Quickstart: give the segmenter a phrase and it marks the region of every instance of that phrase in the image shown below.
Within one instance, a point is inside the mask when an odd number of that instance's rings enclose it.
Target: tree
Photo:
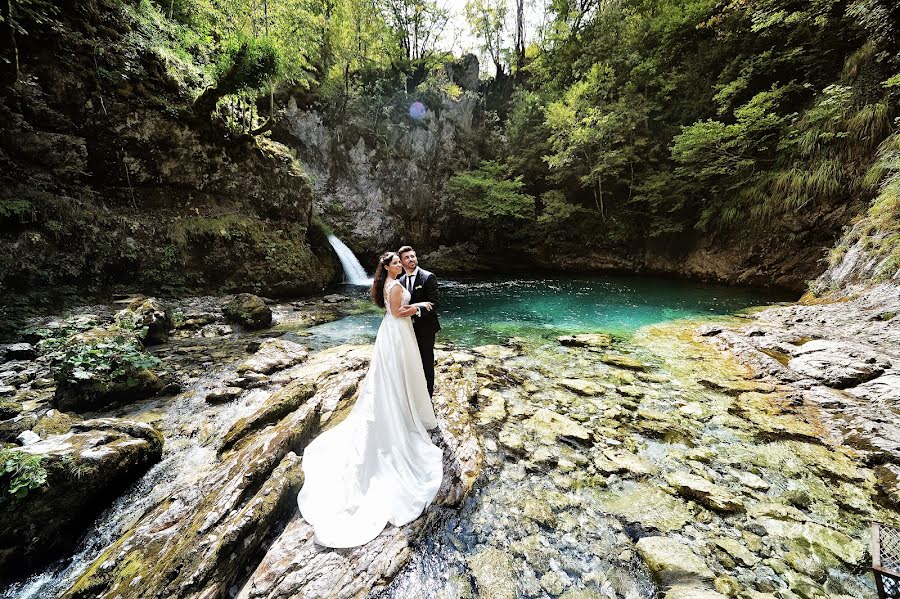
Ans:
[[[482,51],[491,59],[495,66],[497,79],[501,79],[504,74],[503,66],[501,60],[503,40],[503,30],[507,15],[506,0],[467,0],[465,7],[465,14],[467,22],[480,41]]]
[[[405,59],[409,61],[420,61],[430,58],[435,51],[440,32],[444,30],[450,15],[448,10],[440,6],[433,0],[379,0],[386,19],[394,33]]]

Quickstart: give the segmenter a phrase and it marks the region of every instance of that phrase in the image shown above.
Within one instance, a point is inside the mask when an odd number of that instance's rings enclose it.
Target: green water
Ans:
[[[745,308],[793,300],[797,298],[767,291],[646,277],[618,277],[605,276],[584,278],[563,277],[543,278],[500,278],[440,281],[441,303],[439,314],[443,328],[438,341],[452,342],[467,346],[504,342],[511,337],[546,337],[573,332],[605,332],[624,337],[643,326],[676,319],[732,314]],[[382,318],[377,313],[350,317],[310,329],[319,344],[371,342]],[[363,296],[364,289],[348,287],[344,293]]]

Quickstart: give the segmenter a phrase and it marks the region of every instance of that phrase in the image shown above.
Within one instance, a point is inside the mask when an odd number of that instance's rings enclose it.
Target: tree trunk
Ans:
[[[524,0],[516,0],[516,32],[515,41],[516,63],[516,78],[521,80],[523,75],[522,71],[524,66],[525,51],[524,6]]]
[[[17,82],[19,74],[19,68],[18,53],[15,36],[15,29],[12,22],[12,0],[0,0],[0,16],[2,20],[0,24],[0,86],[13,86]]]

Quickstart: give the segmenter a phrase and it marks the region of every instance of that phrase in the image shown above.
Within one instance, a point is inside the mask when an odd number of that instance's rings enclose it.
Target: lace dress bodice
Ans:
[[[392,288],[397,285],[400,285],[402,291],[401,307],[409,305],[411,298],[411,294],[405,287],[400,284],[398,280],[395,279],[384,286],[384,295],[385,307],[388,314],[392,316],[397,317],[396,315],[392,313],[390,306],[390,293]]]

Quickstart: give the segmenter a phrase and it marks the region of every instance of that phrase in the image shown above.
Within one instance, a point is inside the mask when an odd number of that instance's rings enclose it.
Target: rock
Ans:
[[[560,596],[570,584],[571,584],[567,576],[556,571],[550,571],[543,575],[540,580],[541,587],[552,596]]]
[[[594,382],[581,379],[569,379],[563,379],[559,381],[560,385],[583,396],[593,396],[602,395],[605,389],[600,385]]]
[[[727,599],[729,595],[724,595],[715,590],[702,585],[692,584],[678,584],[669,589],[662,599]]]
[[[18,416],[22,411],[22,405],[20,402],[3,399],[0,399],[0,420],[7,420]],[[2,397],[1,393],[0,397]]]
[[[24,431],[18,435],[16,439],[18,443],[22,446],[26,446],[40,441],[41,437],[32,431],[28,430],[29,431]]]
[[[75,421],[70,415],[51,408],[40,418],[34,426],[33,430],[42,437],[67,433],[72,427]]]
[[[598,491],[598,501],[604,510],[621,518],[630,523],[638,523],[646,529],[656,529],[662,532],[678,531],[688,522],[694,520],[694,515],[683,501],[664,492],[655,484],[641,482],[632,484],[621,490]]]
[[[518,354],[516,350],[511,348],[500,345],[484,345],[472,348],[472,351],[485,357],[503,360],[514,357]]]
[[[664,587],[674,586],[680,583],[687,583],[697,579],[711,580],[714,576],[713,572],[709,569],[703,559],[693,552],[689,546],[681,542],[671,538],[660,536],[640,538],[635,547],[660,585]]]
[[[754,567],[761,559],[753,553],[740,541],[725,537],[720,537],[713,540],[714,544],[720,548],[737,561],[748,567]]]
[[[95,410],[111,404],[131,402],[154,395],[166,386],[148,366],[158,361],[144,352],[140,342],[132,331],[113,328],[108,329],[94,329],[74,335],[66,340],[63,361],[54,367],[54,378],[57,384],[54,395],[54,405],[64,411],[80,411]]]
[[[570,418],[544,408],[539,408],[532,417],[525,421],[524,428],[531,430],[539,437],[546,442],[552,443],[559,437],[563,437],[575,439],[582,441],[589,441],[591,437],[590,433],[586,428]]]
[[[655,474],[657,470],[656,466],[651,462],[637,455],[627,451],[621,451],[603,450],[602,456],[597,456],[594,461],[595,465],[602,474],[609,474],[627,472],[639,477]]]
[[[0,386],[0,398],[9,397],[13,397],[16,393],[16,388],[12,386]]]
[[[41,467],[46,470],[47,486],[31,490],[23,500],[0,500],[0,567],[29,569],[62,555],[71,548],[97,515],[116,497],[162,455],[163,439],[160,433],[146,424],[109,418],[84,421],[75,425],[70,433],[52,436],[15,450],[41,457]]]
[[[714,510],[726,512],[734,512],[743,511],[744,507],[742,500],[736,495],[725,488],[714,484],[699,476],[684,472],[672,472],[665,475],[666,482],[678,491],[681,495],[694,500]]]
[[[226,451],[251,432],[259,430],[271,424],[277,423],[280,419],[296,410],[314,395],[316,386],[304,380],[298,380],[275,392],[251,415],[240,419],[233,424],[223,437],[222,442],[219,448],[219,453]]]
[[[262,299],[257,296],[246,293],[242,293],[237,295],[223,307],[223,312],[228,320],[252,329],[259,329],[271,326],[272,322],[272,314],[271,310]]]
[[[596,349],[609,347],[612,343],[612,337],[605,334],[593,333],[595,334],[582,334],[561,336],[557,337],[557,341],[564,346],[593,348]]]
[[[517,595],[515,579],[512,564],[506,553],[494,548],[487,548],[467,558],[467,563],[474,576],[478,591],[479,599],[516,599]]]
[[[826,549],[849,565],[854,566],[860,564],[866,552],[866,548],[858,539],[854,539],[841,532],[813,522],[799,522],[792,520],[761,516],[754,520],[764,528],[768,535],[782,539],[805,541]]]
[[[606,354],[602,356],[601,361],[606,364],[630,370],[639,371],[644,371],[648,370],[648,366],[644,364],[636,359],[620,355]]]
[[[775,391],[775,386],[770,383],[740,379],[736,380],[715,380],[707,378],[699,378],[697,382],[706,388],[722,392],[728,395],[734,396],[738,396],[746,392],[753,392],[770,393]]]
[[[249,372],[264,374],[270,374],[274,372],[303,362],[308,356],[308,350],[303,346],[288,340],[277,338],[263,341],[259,350],[244,362],[237,367],[237,372],[246,377]]]
[[[245,391],[241,387],[231,386],[226,387],[212,389],[206,394],[205,399],[206,402],[211,404],[224,403],[232,401],[238,398]]]
[[[328,303],[338,303],[348,301],[351,299],[346,296],[338,294],[330,294],[324,296],[323,300]]]
[[[533,497],[529,497],[524,500],[522,506],[522,512],[525,517],[547,527],[553,527],[556,522],[556,517],[551,507],[547,502]]]
[[[3,354],[6,360],[31,360],[37,357],[38,353],[35,347],[29,343],[16,343],[0,347],[0,354]]]
[[[129,327],[145,331],[141,337],[141,341],[147,345],[158,344],[167,341],[169,332],[174,327],[169,308],[163,302],[154,298],[141,298],[133,300],[128,307],[116,314],[116,319],[120,324],[128,323]]]
[[[698,326],[697,333],[701,336],[708,337],[717,335],[723,331],[723,327],[718,325],[709,324]]]
[[[885,356],[858,345],[840,341],[816,340],[803,345],[795,352],[796,356],[788,364],[788,368],[800,374],[817,380],[830,387],[841,389],[858,385],[880,376],[892,364]]]
[[[884,402],[895,405],[900,404],[900,374],[894,373],[887,373],[867,382],[846,390],[847,393],[871,402]]]
[[[255,557],[256,566],[250,574],[240,572],[240,580],[247,581],[236,595],[238,599],[301,597],[344,597],[365,596],[380,588],[397,575],[411,557],[413,546],[422,542],[422,538],[442,512],[430,507],[421,517],[402,527],[389,526],[375,539],[364,546],[345,550],[325,550],[313,543],[311,527],[296,512],[266,547],[263,558]],[[275,430],[281,430],[286,436],[297,430],[295,416],[315,405],[323,412],[333,412],[329,425],[342,417],[352,405],[353,393],[368,362],[366,348],[338,347],[316,353],[311,360],[298,367],[292,389],[284,388],[281,401],[270,397],[248,421],[248,426],[234,427],[247,431],[240,435],[230,432],[229,438],[239,438],[230,449],[222,453],[226,463],[245,455],[252,446],[262,455],[271,451],[272,443],[264,441]],[[439,432],[444,449],[444,478],[434,504],[457,506],[469,492],[478,476],[483,458],[477,436],[468,414],[468,405],[477,388],[477,380],[473,369],[439,361],[435,394],[433,399]],[[271,425],[266,422],[277,420],[278,404],[299,403],[301,407]],[[286,395],[305,396],[310,388],[315,388],[315,394],[307,400],[289,399]],[[306,440],[301,436],[299,440],[285,439],[290,447],[302,448]],[[206,506],[200,505],[196,509],[201,516]],[[219,534],[217,527],[211,532],[214,536]],[[280,440],[274,449],[281,450]],[[291,502],[295,501],[295,493],[290,496]]]
[[[490,389],[485,388],[478,391],[478,399],[479,409],[478,414],[479,422],[483,425],[504,420],[507,415],[505,407],[506,401],[503,395]]]

